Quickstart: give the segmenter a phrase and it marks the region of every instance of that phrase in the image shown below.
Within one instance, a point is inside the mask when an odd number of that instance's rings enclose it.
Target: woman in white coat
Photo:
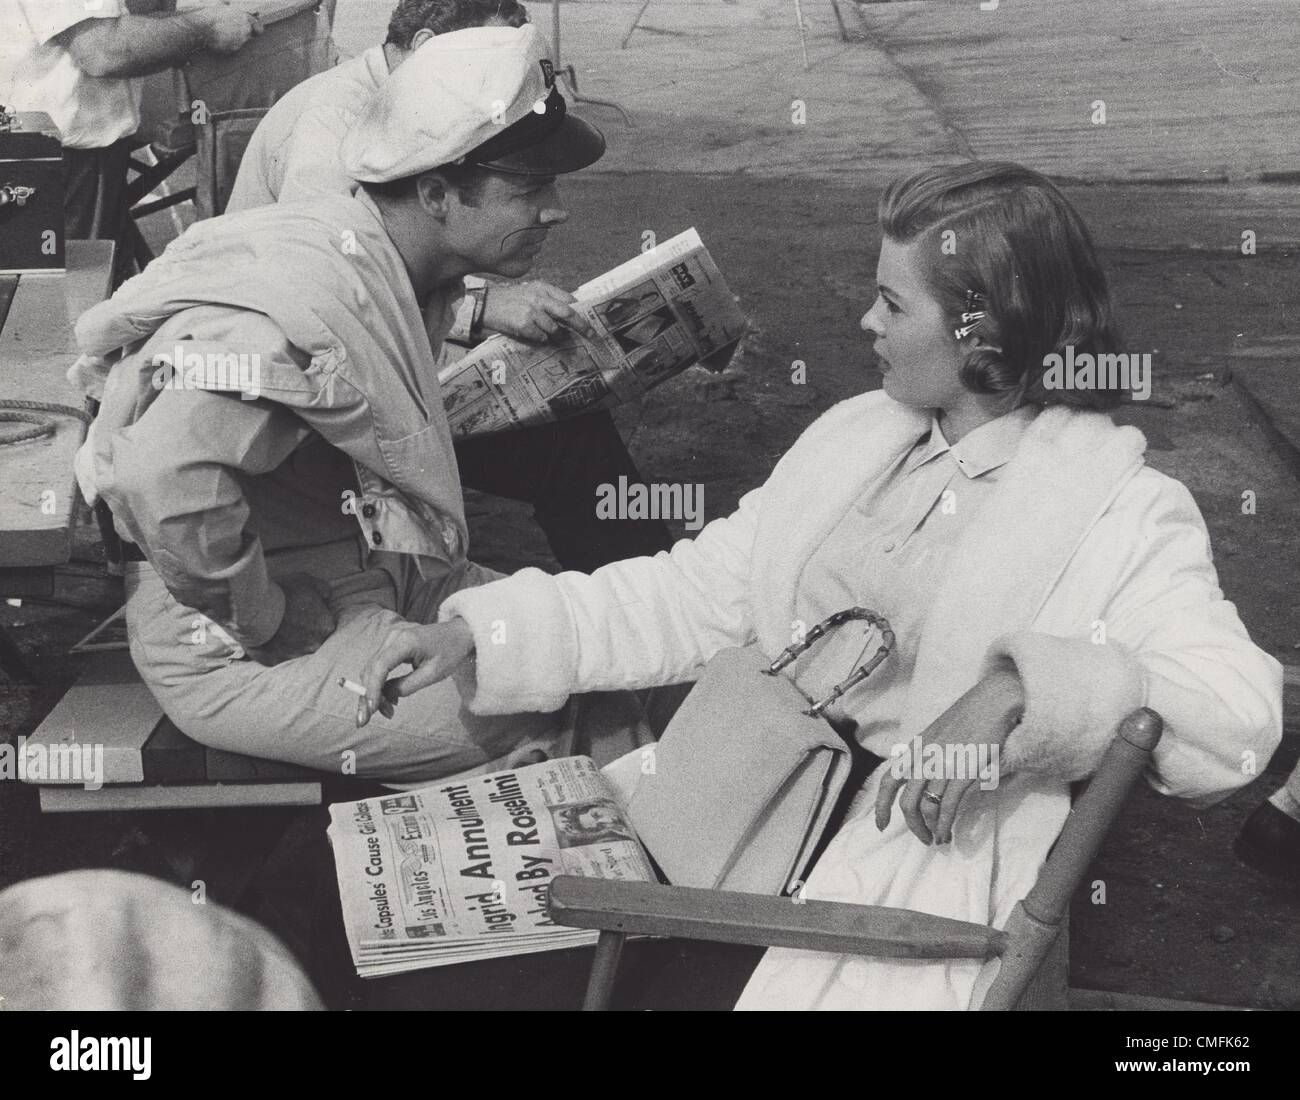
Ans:
[[[932,168],[889,186],[880,203],[882,241],[875,300],[862,322],[881,360],[883,390],[843,402],[818,419],[736,511],[658,556],[614,563],[589,576],[529,570],[449,598],[434,625],[400,627],[365,670],[358,719],[457,670],[474,711],[488,714],[554,710],[572,692],[647,687],[691,680],[721,648],[756,643],[770,659],[832,613],[858,605],[886,615],[898,640],[888,660],[825,713],[879,758],[908,743],[974,745],[998,763],[996,787],[959,776],[898,778],[888,766],[875,770],[807,881],[805,897],[912,908],[1000,927],[1034,878],[1069,809],[1068,782],[1090,775],[1124,714],[1146,704],[1166,720],[1150,780],[1158,790],[1205,806],[1262,770],[1281,737],[1281,679],[1279,663],[1255,647],[1218,586],[1203,519],[1184,485],[1143,465],[1143,435],[1106,417],[1132,380],[1117,343],[1105,281],[1086,229],[1060,192],[1041,175],[1008,163]],[[977,1006],[998,964],[863,959],[773,948],[751,977],[738,1007],[968,1008]],[[861,629],[842,627],[792,667],[803,696],[821,700],[876,648]],[[388,673],[407,661],[415,671],[384,686]]]

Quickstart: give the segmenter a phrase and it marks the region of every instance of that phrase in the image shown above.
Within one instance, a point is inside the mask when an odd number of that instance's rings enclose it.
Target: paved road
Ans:
[[[1249,182],[1266,179],[1300,182],[1300,143],[1295,140],[1294,114],[1300,102],[1300,10],[1293,0],[1130,0],[1004,0],[994,12],[981,11],[976,0],[913,0],[897,3],[840,4],[856,39],[842,43],[829,0],[804,0],[810,67],[804,70],[792,0],[653,0],[624,50],[618,47],[640,4],[598,1],[561,3],[562,61],[575,65],[582,93],[616,101],[632,113],[636,126],[629,132],[611,111],[589,108],[615,138],[603,171],[669,170],[812,176],[854,173],[869,178],[892,175],[910,163],[973,156],[1014,158],[1057,176],[1085,181]],[[340,0],[335,36],[346,53],[382,39],[389,0]],[[532,3],[529,13],[541,30],[552,33],[551,5]],[[795,101],[803,101],[806,121],[795,121]]]

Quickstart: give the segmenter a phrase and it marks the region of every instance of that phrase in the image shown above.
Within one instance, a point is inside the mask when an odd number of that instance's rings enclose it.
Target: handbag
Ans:
[[[631,824],[670,884],[772,895],[797,890],[841,801],[852,763],[848,744],[819,711],[869,674],[892,649],[894,639],[886,620],[857,608],[830,618],[772,663],[756,645],[725,649],[714,656],[653,749],[640,749],[640,772],[625,808]],[[850,618],[866,618],[881,628],[882,644],[874,657],[813,710],[792,680],[778,672],[833,626]]]

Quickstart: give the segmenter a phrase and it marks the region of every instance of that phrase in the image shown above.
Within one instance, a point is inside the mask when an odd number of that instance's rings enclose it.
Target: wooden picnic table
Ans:
[[[65,377],[77,356],[73,328],[77,316],[109,295],[113,245],[110,241],[68,241],[67,272],[0,276],[0,401],[27,401],[85,409],[85,395]],[[74,415],[48,414],[57,429],[50,436],[0,447],[0,568],[55,566],[70,560],[78,497],[73,467],[74,457],[86,434],[86,423]],[[0,573],[0,595],[5,583]]]
[[[73,328],[77,316],[110,294],[114,245],[109,241],[67,241],[65,272],[0,276],[0,402],[33,402],[82,411],[86,405],[85,395],[68,381],[65,374],[77,356]],[[54,590],[54,567],[70,561],[79,495],[73,467],[76,452],[84,439],[87,423],[73,413],[31,411],[33,416],[48,417],[55,429],[53,434],[0,446],[0,597],[49,595]],[[32,679],[19,651],[0,623],[0,666],[12,677]],[[21,421],[0,423],[0,436],[9,435],[25,426]]]

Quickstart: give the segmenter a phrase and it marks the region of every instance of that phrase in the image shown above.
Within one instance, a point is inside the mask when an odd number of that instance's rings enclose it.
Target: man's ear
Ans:
[[[418,178],[416,191],[421,208],[441,222],[445,221],[450,211],[452,201],[458,201],[455,191],[439,172],[429,171]]]
[[[436,36],[436,32],[426,28],[422,28],[412,36],[410,48],[412,52],[417,49],[432,38]]]

